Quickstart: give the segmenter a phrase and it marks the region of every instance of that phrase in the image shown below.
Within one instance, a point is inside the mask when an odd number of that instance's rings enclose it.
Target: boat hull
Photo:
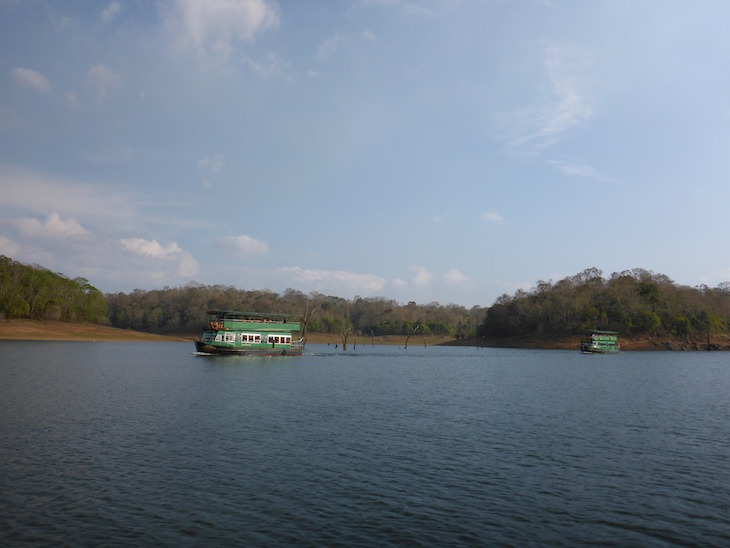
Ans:
[[[581,344],[581,353],[586,354],[608,354],[617,353],[621,350],[617,347],[596,347],[589,343],[585,344]]]
[[[615,350],[595,349],[581,349],[581,353],[586,354],[607,354],[618,353],[619,351],[620,350]]]
[[[224,347],[211,345],[196,339],[195,344],[196,352],[200,354],[211,355],[242,356],[262,357],[277,356],[301,356],[304,351],[300,348],[263,348],[246,348]]]

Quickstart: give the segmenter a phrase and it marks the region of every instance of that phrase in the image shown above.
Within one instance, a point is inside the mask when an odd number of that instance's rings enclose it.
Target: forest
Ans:
[[[411,335],[418,328],[419,334],[464,339],[481,338],[485,340],[524,338],[541,339],[576,336],[592,329],[616,330],[624,337],[653,335],[683,339],[730,333],[730,283],[726,282],[715,288],[680,286],[664,275],[641,269],[627,270],[604,278],[601,270],[590,268],[576,275],[557,281],[540,281],[529,291],[519,290],[513,295],[502,295],[488,308],[411,302],[404,304],[382,297],[356,297],[352,300],[288,289],[281,294],[266,290],[246,290],[224,285],[204,285],[192,282],[182,287],[104,294],[83,278],[72,279],[37,265],[30,266],[0,255],[0,319],[21,318],[99,323],[119,328],[166,334],[196,334],[205,323],[207,311],[215,309],[289,314],[299,318],[304,332],[362,336]]]
[[[39,266],[28,266],[0,254],[0,318],[28,318],[32,320],[56,320],[72,322],[80,322],[103,323],[106,319],[106,303],[103,294],[85,279],[79,277],[72,279]]]
[[[314,293],[306,294],[290,288],[282,294],[261,290],[244,290],[222,285],[207,286],[192,282],[183,287],[148,291],[136,290],[130,294],[120,293],[106,295],[109,322],[112,326],[161,333],[195,333],[204,325],[207,310],[236,310],[252,312],[293,314],[297,316],[306,331],[311,333],[358,334],[363,336],[410,335],[418,325],[419,334],[445,336],[458,339],[474,337],[486,311],[478,306],[471,309],[456,305],[443,306],[437,303],[418,305],[413,301],[405,305],[380,297],[346,299]]]
[[[594,329],[617,330],[624,336],[659,335],[679,339],[707,337],[711,334],[727,334],[730,323],[730,283],[726,282],[715,288],[704,286],[691,287],[678,285],[666,276],[641,269],[628,270],[603,278],[601,270],[590,268],[577,275],[554,282],[539,281],[531,291],[517,291],[513,296],[503,295],[492,305],[478,331],[478,336],[486,338],[529,337],[541,338],[570,336]]]
[[[345,299],[316,293],[305,294],[291,288],[280,294],[266,290],[245,290],[223,285],[204,285],[193,282],[181,287],[145,291],[137,289],[129,293],[113,293],[104,295],[82,278],[70,280],[61,274],[55,274],[40,266],[29,266],[0,255],[0,319],[29,318],[35,320],[55,320],[100,323],[119,328],[166,334],[197,334],[206,323],[207,311],[215,309],[270,313],[284,313],[296,316],[308,332],[359,335],[366,336],[411,335],[418,325],[418,334],[443,336],[458,339],[474,337],[487,309],[478,307],[467,309],[462,306],[433,303],[419,305],[412,301],[404,305],[383,297]]]

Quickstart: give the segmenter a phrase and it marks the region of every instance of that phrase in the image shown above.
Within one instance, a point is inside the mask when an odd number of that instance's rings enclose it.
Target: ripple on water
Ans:
[[[730,372],[716,355],[627,353],[596,362],[576,353],[435,348],[361,348],[347,353],[324,346],[297,360],[209,359],[192,355],[186,345],[163,345],[151,354],[149,344],[22,344],[1,343],[4,358],[0,372],[0,487],[0,540],[5,545],[46,544],[188,544],[319,545],[572,544],[605,543],[632,545],[696,544],[721,546],[730,543],[726,501],[730,499],[730,412],[726,403]]]

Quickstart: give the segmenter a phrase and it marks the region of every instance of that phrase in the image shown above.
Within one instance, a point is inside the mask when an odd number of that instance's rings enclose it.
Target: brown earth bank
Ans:
[[[684,339],[655,336],[633,337],[624,337],[619,334],[619,342],[621,351],[641,351],[668,350],[672,351],[717,350],[730,350],[730,337],[726,335],[712,335],[708,343],[707,338],[688,338]],[[529,337],[520,338],[516,337],[498,339],[478,338],[451,341],[443,344],[458,346],[475,346],[505,348],[554,349],[578,350],[581,336],[548,339]]]
[[[0,321],[0,340],[37,340],[60,341],[132,341],[141,342],[146,341],[155,342],[192,340],[177,336],[169,336],[146,333],[86,323],[73,323],[57,321],[34,321],[23,319]]]
[[[0,340],[45,340],[68,341],[151,341],[192,341],[201,334],[193,333],[157,334],[134,331],[87,323],[75,323],[56,321],[33,321],[25,319],[15,319],[11,320],[0,320]],[[375,338],[350,335],[347,341],[348,348],[364,345],[405,345],[406,336],[380,336]],[[306,337],[308,343],[317,344],[343,345],[341,335],[330,334],[310,333]],[[449,337],[435,337],[411,336],[408,341],[409,346],[422,345],[433,346],[449,341]]]
[[[193,341],[197,334],[156,334],[116,328],[94,324],[53,321],[33,321],[25,319],[16,320],[0,320],[0,340],[45,340],[68,341],[128,341],[132,342]],[[533,337],[493,339],[480,338],[456,340],[441,336],[411,336],[408,340],[408,346],[432,346],[436,345],[511,348],[546,349],[559,349],[578,350],[581,336],[548,339]],[[707,338],[676,339],[658,336],[636,337],[620,336],[621,351],[642,350],[708,350]],[[383,336],[369,337],[349,335],[347,342],[348,350],[360,346],[385,345],[396,345],[405,346],[407,336]],[[308,333],[306,337],[308,343],[317,344],[342,345],[342,336],[334,334]],[[709,350],[730,350],[730,335],[712,335],[709,342]]]

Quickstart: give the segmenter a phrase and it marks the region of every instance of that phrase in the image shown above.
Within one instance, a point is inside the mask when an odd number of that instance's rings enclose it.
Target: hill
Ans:
[[[512,296],[502,295],[489,309],[479,331],[479,337],[485,341],[538,341],[541,346],[553,344],[557,341],[578,339],[587,331],[597,329],[618,331],[625,347],[693,349],[706,348],[709,336],[711,347],[726,348],[725,340],[730,334],[730,284],[725,283],[716,288],[704,286],[692,287],[677,285],[666,276],[639,269],[615,273],[605,280],[600,270],[594,268],[556,282],[541,281],[530,291],[519,291]]]

